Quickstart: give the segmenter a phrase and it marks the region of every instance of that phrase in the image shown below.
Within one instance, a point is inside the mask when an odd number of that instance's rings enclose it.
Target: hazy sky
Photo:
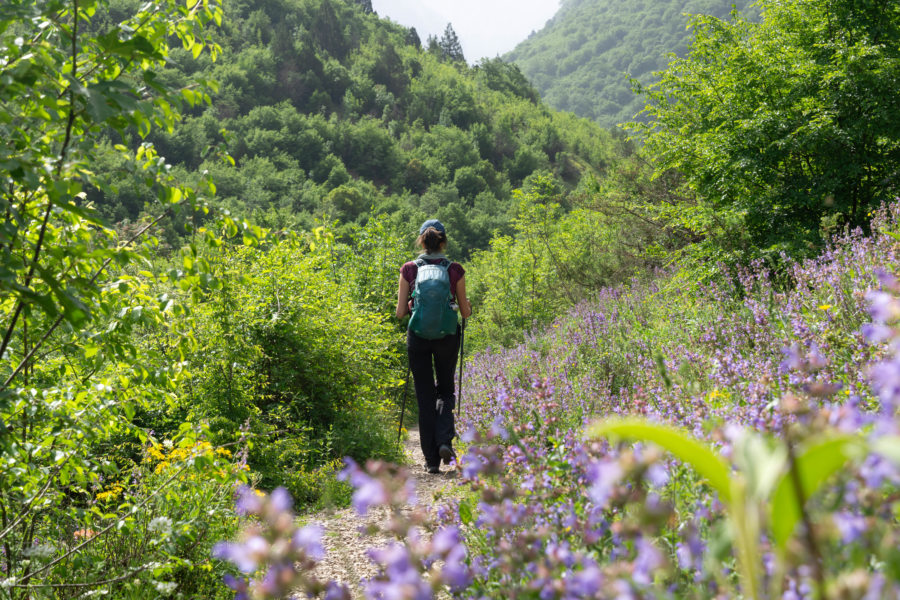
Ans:
[[[372,0],[373,7],[379,16],[388,18],[405,26],[415,26],[424,45],[429,34],[440,36],[448,22],[452,24],[461,42],[467,62],[473,63],[484,57],[494,57],[512,49],[533,31],[540,30],[559,8],[559,0]]]

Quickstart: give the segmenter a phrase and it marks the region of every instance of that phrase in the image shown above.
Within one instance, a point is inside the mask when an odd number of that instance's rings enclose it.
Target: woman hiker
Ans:
[[[465,294],[464,268],[458,263],[450,261],[443,253],[447,243],[446,229],[437,219],[431,219],[422,223],[416,243],[423,251],[416,260],[405,263],[400,271],[396,316],[399,320],[412,311],[408,329],[407,341],[408,359],[413,379],[419,414],[419,432],[426,470],[430,473],[439,473],[441,459],[448,465],[455,456],[452,445],[455,434],[453,413],[455,406],[454,374],[460,338],[456,308],[467,319],[471,314],[471,306]]]

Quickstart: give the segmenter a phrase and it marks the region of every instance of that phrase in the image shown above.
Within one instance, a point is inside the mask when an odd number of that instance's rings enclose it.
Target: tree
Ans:
[[[194,57],[219,51],[204,26],[222,19],[219,3],[166,0],[146,4],[109,23],[109,4],[92,0],[17,0],[0,5],[0,179],[0,412],[0,544],[2,551],[2,598],[62,597],[101,593],[122,597],[155,597],[179,567],[190,577],[200,574],[211,544],[205,542],[210,523],[194,530],[195,516],[219,509],[223,503],[214,499],[235,481],[218,479],[219,465],[190,434],[195,428],[185,423],[179,445],[161,451],[135,422],[136,413],[150,406],[165,406],[184,370],[184,357],[193,344],[187,309],[179,299],[213,282],[199,260],[186,256],[183,270],[157,279],[146,270],[158,256],[152,228],[186,208],[200,208],[213,187],[206,181],[183,186],[146,137],[154,127],[172,130],[183,106],[209,103],[209,88],[200,81],[177,85],[157,75],[168,60],[171,41],[183,46]],[[95,169],[106,153],[114,153],[120,168],[137,178],[158,202],[154,217],[138,223],[107,224],[85,200],[87,188],[109,189],[106,176]],[[115,459],[93,450],[126,441],[135,455],[152,446],[165,465],[156,470],[121,470]],[[187,464],[169,471],[177,455],[210,471],[204,482],[220,481],[222,488],[204,487],[213,496],[202,501]],[[190,545],[198,554],[185,557],[185,533],[192,531]],[[125,142],[117,145],[102,140],[107,134]],[[220,531],[227,518],[218,513]],[[132,474],[142,482],[129,484]],[[159,291],[168,284],[171,295]]]
[[[426,49],[429,54],[439,57],[441,56],[441,49],[439,41],[437,37],[431,34],[429,34],[426,40]]]
[[[408,31],[405,38],[405,43],[418,49],[422,48],[421,40],[415,27],[411,27]]]
[[[462,46],[457,35],[452,27],[452,23],[448,23],[438,43],[441,53],[442,60],[453,62],[465,62]]]
[[[672,61],[659,84],[648,89],[647,113],[654,119],[648,126],[632,126],[645,134],[647,150],[656,157],[660,173],[672,167],[684,175],[688,188],[699,196],[699,205],[690,209],[689,227],[712,237],[731,254],[745,257],[786,251],[809,252],[835,227],[864,225],[871,208],[897,195],[900,163],[900,98],[895,91],[900,72],[900,5],[849,0],[761,0],[761,22],[751,22],[735,14],[728,20],[697,16],[692,22],[695,33],[689,56]]]
[[[371,0],[355,0],[355,4],[361,8],[365,14],[372,14],[374,11]]]
[[[540,97],[537,91],[522,73],[518,66],[512,63],[508,63],[499,58],[490,59],[486,58],[480,61],[476,68],[477,75],[490,89],[511,94],[526,99],[535,104],[539,103]]]
[[[526,77],[536,87],[545,103],[558,110],[572,111],[582,117],[593,119],[606,128],[612,128],[623,122],[632,120],[643,106],[642,99],[631,92],[628,86],[628,75],[645,85],[657,80],[654,73],[665,68],[668,51],[683,56],[687,50],[690,33],[686,28],[690,13],[703,13],[720,17],[727,16],[733,4],[739,10],[754,14],[751,0],[661,0],[624,2],[620,0],[569,0],[562,3],[553,18],[541,29],[504,56],[503,59],[519,66]]]

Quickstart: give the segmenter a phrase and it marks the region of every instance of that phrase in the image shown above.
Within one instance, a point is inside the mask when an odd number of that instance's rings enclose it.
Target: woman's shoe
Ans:
[[[439,474],[440,472],[440,466],[438,465],[426,465],[425,468],[428,473],[433,474]]]
[[[439,448],[439,454],[443,460],[445,464],[449,465],[452,459],[455,459],[455,454],[450,446],[446,444],[442,444]]]

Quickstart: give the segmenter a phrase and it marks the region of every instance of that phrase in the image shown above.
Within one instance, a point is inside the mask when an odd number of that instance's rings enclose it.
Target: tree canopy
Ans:
[[[492,59],[472,67],[466,64],[460,42],[450,24],[431,50],[423,48],[416,32],[376,16],[364,3],[339,0],[267,0],[228,3],[222,28],[215,32],[223,56],[216,63],[175,48],[160,76],[177,83],[190,76],[217,81],[219,90],[211,94],[211,106],[191,110],[169,131],[154,131],[149,138],[180,176],[190,180],[207,171],[218,181],[215,204],[268,227],[311,229],[324,222],[338,223],[339,233],[347,234],[352,224],[365,224],[374,214],[389,213],[396,222],[418,222],[435,215],[459,232],[453,250],[464,256],[473,248],[486,248],[493,230],[508,231],[515,210],[511,192],[533,175],[550,174],[563,182],[566,193],[577,188],[584,174],[599,173],[624,145],[595,125],[561,115],[544,106],[517,67]],[[146,192],[124,173],[111,189],[87,189],[88,198],[112,221],[138,218],[148,201]],[[209,158],[208,147],[225,144],[236,163],[232,168]],[[115,156],[100,157],[103,170],[119,171]],[[169,238],[185,234],[182,222],[175,220]],[[121,10],[126,0],[111,0],[111,11]],[[136,139],[112,136],[112,143]]]
[[[836,227],[864,225],[871,210],[897,194],[900,157],[900,97],[896,92],[900,74],[900,7],[890,3],[866,3],[853,0],[760,0],[761,22],[750,21],[736,14],[729,19],[697,16],[692,22],[694,37],[688,56],[673,61],[659,83],[647,90],[649,124],[635,127],[645,134],[647,154],[655,157],[659,170],[677,169],[697,203],[679,205],[681,223],[693,230],[711,232],[732,252],[742,254],[808,251],[818,246]]]
[[[631,93],[629,77],[633,77],[645,84],[655,81],[653,73],[666,67],[669,52],[684,55],[690,35],[685,28],[689,14],[706,14],[721,17],[727,15],[733,4],[743,10],[751,4],[748,0],[639,0],[624,2],[617,0],[565,0],[558,12],[539,32],[533,34],[503,58],[519,66],[550,106],[592,119],[608,128],[630,120],[642,109],[642,102]]]

